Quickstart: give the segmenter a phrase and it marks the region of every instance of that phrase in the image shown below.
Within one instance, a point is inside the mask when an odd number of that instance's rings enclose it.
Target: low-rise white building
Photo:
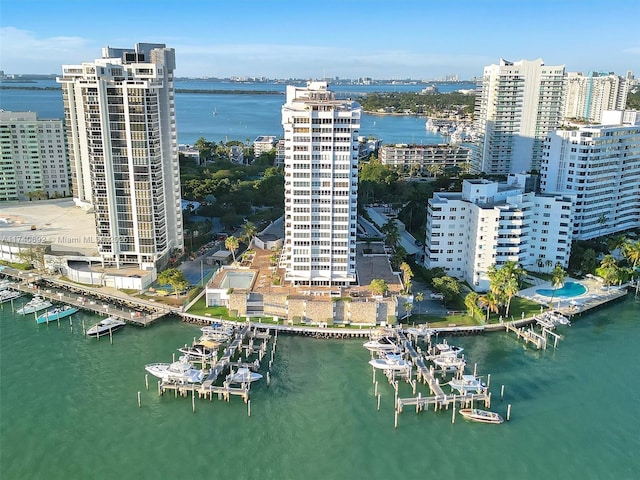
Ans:
[[[276,143],[277,139],[275,136],[258,136],[253,143],[254,155],[257,159],[262,153],[267,153],[273,149]]]
[[[401,169],[405,172],[409,172],[415,169],[420,174],[425,176],[432,175],[431,171],[434,166],[442,172],[446,169],[457,168],[468,170],[468,165],[471,158],[471,150],[466,147],[443,144],[427,145],[417,145],[398,144],[394,145],[385,145],[380,148],[379,153],[379,157],[382,164]]]
[[[510,175],[506,184],[483,179],[464,181],[462,193],[437,192],[428,203],[425,253],[425,266],[429,268],[442,267],[452,276],[465,280],[477,291],[486,291],[489,286],[488,269],[493,265],[500,266],[509,261],[516,262],[526,270],[535,271],[549,271],[552,266],[558,263],[564,267],[568,264],[571,243],[572,199],[569,195],[538,195],[526,188],[528,176],[522,174]]]
[[[573,194],[576,198],[573,238],[583,240],[640,227],[640,111],[604,111],[601,125],[576,126],[571,129],[555,130],[545,140],[545,154],[541,169],[541,190],[550,193]]]

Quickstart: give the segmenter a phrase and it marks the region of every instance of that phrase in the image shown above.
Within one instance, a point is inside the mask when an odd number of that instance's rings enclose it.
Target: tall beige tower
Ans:
[[[63,76],[57,79],[62,86],[74,199],[78,205],[94,208],[98,251],[105,265],[137,264],[141,270],[164,266],[173,249],[183,250],[183,237],[174,96],[175,51],[162,44],[143,44],[131,49],[103,48],[101,59],[76,65],[63,65]]]

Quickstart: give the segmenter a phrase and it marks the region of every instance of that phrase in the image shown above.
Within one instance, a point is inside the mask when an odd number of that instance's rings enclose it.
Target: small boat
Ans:
[[[45,323],[58,320],[64,318],[73,314],[79,310],[77,308],[69,305],[66,305],[61,307],[56,307],[50,310],[39,316],[36,320],[38,324]]]
[[[465,360],[457,357],[454,355],[440,355],[431,358],[431,361],[437,366],[442,368],[446,370],[456,370],[464,367],[466,364]]]
[[[229,340],[233,333],[233,327],[220,324],[213,324],[209,326],[205,326],[201,328],[202,333],[210,339],[213,340],[225,341]]]
[[[376,369],[398,371],[408,370],[411,368],[411,364],[407,361],[403,359],[401,355],[388,353],[382,357],[377,359],[373,359],[369,361],[369,364]]]
[[[145,370],[149,373],[163,380],[164,381],[178,383],[201,383],[204,379],[205,375],[203,371],[195,368],[193,366],[188,360],[186,356],[181,356],[178,361],[170,363],[161,363],[149,364],[145,366]]]
[[[240,367],[234,374],[233,370],[232,373],[226,377],[227,383],[250,383],[261,379],[263,377],[260,373],[252,372],[248,367]]]
[[[448,344],[446,340],[442,340],[444,342],[435,344],[435,355],[451,355],[456,356],[461,353],[464,349],[460,347]]]
[[[462,375],[461,378],[456,378],[452,379],[449,383],[452,389],[456,390],[462,395],[469,393],[482,393],[483,389],[487,386],[477,378],[472,375]]]
[[[8,302],[16,298],[21,297],[22,293],[18,291],[8,290],[0,290],[0,303],[3,303]]]
[[[224,342],[218,338],[213,338],[207,335],[202,335],[197,341],[198,344],[200,344],[209,349],[216,349]]]
[[[177,350],[186,355],[190,360],[199,360],[199,361],[211,359],[217,352],[217,350],[206,346],[202,344],[194,344],[191,346],[186,345],[183,347]]]
[[[477,422],[486,423],[498,424],[503,423],[503,419],[498,413],[477,409],[460,409],[459,412],[465,419]]]
[[[20,308],[16,310],[17,313],[23,315],[37,312],[44,309],[51,307],[52,303],[45,299],[39,296],[35,296],[28,302]]]
[[[107,335],[120,329],[126,325],[125,322],[115,317],[109,317],[103,320],[102,320],[87,330],[86,335],[89,336],[99,337],[105,335]]]
[[[363,344],[364,348],[370,351],[377,352],[381,352],[398,353],[402,350],[400,347],[392,337],[385,337],[387,336],[372,340],[371,340]]]
[[[406,329],[406,333],[418,337],[426,337],[428,338],[435,334],[435,330],[427,328],[423,326],[424,327],[410,327]]]

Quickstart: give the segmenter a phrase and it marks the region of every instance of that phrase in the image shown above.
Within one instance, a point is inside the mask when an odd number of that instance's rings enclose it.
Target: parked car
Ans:
[[[443,294],[439,293],[431,293],[430,296],[431,299],[441,300],[445,299],[444,298]]]

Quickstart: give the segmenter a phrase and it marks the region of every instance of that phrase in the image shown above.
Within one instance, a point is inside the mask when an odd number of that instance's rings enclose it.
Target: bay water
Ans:
[[[217,142],[235,140],[251,143],[258,135],[282,136],[281,109],[285,99],[285,83],[261,83],[255,84],[197,81],[176,81],[176,88],[198,90],[233,90],[270,91],[278,94],[224,94],[176,93],[176,112],[179,143],[192,145],[200,137]],[[447,142],[440,134],[430,132],[425,129],[426,117],[363,114],[360,132],[361,136],[373,136],[380,139],[385,143],[406,143],[429,144]],[[9,89],[0,91],[0,109],[12,111],[36,111],[39,118],[64,118],[61,90],[29,90]],[[378,91],[397,92],[419,92],[423,86],[417,85],[390,85],[337,85],[329,87],[342,95],[357,95]],[[9,86],[42,87],[59,87],[53,80],[43,80],[33,83],[10,83]],[[473,88],[474,84],[447,84],[440,87],[442,92]]]
[[[6,302],[0,312],[0,477],[4,480],[40,478],[57,479],[170,478],[301,479],[380,479],[399,478],[636,479],[640,470],[640,416],[635,414],[640,388],[638,349],[640,342],[640,299],[632,296],[574,319],[573,325],[559,330],[565,337],[556,350],[537,351],[504,332],[448,339],[464,348],[470,371],[476,362],[479,375],[491,374],[492,410],[505,415],[508,404],[512,404],[511,421],[500,425],[469,423],[458,416],[452,425],[451,411],[415,413],[410,407],[399,415],[398,428],[394,430],[393,389],[378,372],[381,407],[378,412],[368,353],[362,346],[363,340],[325,340],[279,335],[269,387],[263,378],[251,388],[251,417],[240,397],[227,402],[196,399],[196,412],[192,411],[191,399],[158,396],[156,378],[149,377],[150,389],[146,391],[144,364],[171,361],[173,353],[199,333],[198,327],[168,319],[144,329],[130,325],[109,339],[85,338],[81,329],[100,319],[83,311],[57,324],[36,325],[33,315],[17,315]],[[401,383],[400,397],[413,396],[409,386]],[[16,309],[28,300],[24,297],[13,302]],[[425,396],[429,392],[423,385],[417,389]],[[260,372],[266,375],[267,355]],[[505,385],[504,400],[500,399],[501,385]],[[137,402],[137,391],[141,391],[141,408]]]

